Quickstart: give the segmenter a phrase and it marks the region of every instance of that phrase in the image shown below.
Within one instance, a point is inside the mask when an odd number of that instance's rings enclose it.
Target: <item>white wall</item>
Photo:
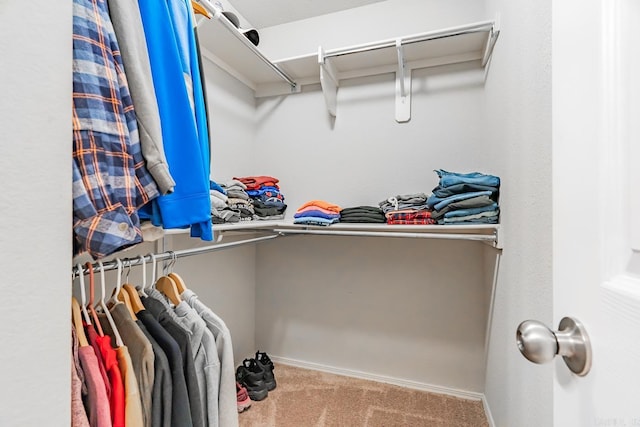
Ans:
[[[244,176],[254,174],[252,146],[255,136],[255,99],[252,91],[209,60],[205,59],[203,63],[207,93],[208,108],[210,120],[211,150],[211,178],[220,183],[224,183],[234,176]]]
[[[257,250],[256,291],[257,328],[256,342],[261,349],[282,357],[457,389],[479,392],[484,390],[484,355],[483,350],[487,284],[482,252],[476,244],[385,239],[329,238],[289,238],[260,245]],[[477,63],[414,71],[412,120],[404,125],[395,122],[394,75],[389,74],[342,81],[338,94],[338,112],[336,120],[329,118],[319,86],[306,86],[300,94],[258,100],[253,173],[279,177],[291,216],[304,201],[320,198],[346,207],[363,204],[374,205],[392,195],[416,192],[429,193],[439,182],[433,168],[493,173],[498,162],[485,147],[484,76]],[[484,4],[474,1],[437,2],[389,1],[353,10],[261,30],[265,44],[260,46],[271,57],[284,57],[314,51],[318,43],[335,47],[485,20]],[[447,308],[448,317],[439,310],[425,310],[425,303]],[[434,325],[441,329],[442,336],[428,329]],[[325,276],[330,277],[331,287],[324,283]],[[406,320],[417,322],[407,329]]]
[[[552,325],[551,200],[551,1],[540,2],[489,0],[487,12],[491,15],[498,11],[501,16],[501,33],[493,54],[485,91],[486,96],[485,117],[488,127],[484,145],[497,160],[497,172],[504,177],[501,200],[501,222],[505,237],[505,244],[500,269],[487,375],[486,395],[497,426],[539,427],[553,425],[552,364],[543,366],[533,365],[521,356],[515,345],[515,330],[520,322],[527,319],[536,319]]]
[[[3,187],[0,197],[0,263],[2,267],[2,304],[0,312],[0,335],[4,343],[0,355],[0,426],[19,426],[70,425],[70,308],[71,218],[71,30],[71,1],[32,1],[26,11],[24,1],[6,0],[0,6],[0,71],[0,177]]]
[[[419,239],[305,236],[293,237],[261,244],[258,249],[256,305],[256,342],[259,348],[297,362],[309,362],[327,367],[408,381],[418,384],[481,393],[484,387],[484,336],[487,307],[487,288],[483,283],[483,244],[476,242],[428,241]]]

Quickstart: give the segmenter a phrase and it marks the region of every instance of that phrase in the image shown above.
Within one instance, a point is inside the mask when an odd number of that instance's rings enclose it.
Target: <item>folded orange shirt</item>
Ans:
[[[341,207],[337,205],[321,200],[312,200],[307,202],[298,208],[298,212],[308,207],[313,207],[325,209],[331,213],[338,213],[341,211]]]
[[[247,189],[257,189],[263,186],[272,186],[277,187],[278,179],[270,176],[249,176],[247,177],[234,177],[233,179],[237,180],[243,183],[247,186]]]
[[[334,215],[339,212],[334,211],[326,209],[322,207],[314,205],[310,206],[309,206],[297,210],[296,213],[303,213],[309,211],[319,211],[328,215]]]

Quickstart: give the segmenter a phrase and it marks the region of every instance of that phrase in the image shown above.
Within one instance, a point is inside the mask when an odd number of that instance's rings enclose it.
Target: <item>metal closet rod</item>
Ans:
[[[194,255],[198,255],[247,244],[254,243],[281,237],[281,233],[249,239],[213,245],[197,248],[188,249],[173,251],[166,251],[155,255],[156,261],[162,261],[186,257]],[[139,256],[134,258],[120,258],[123,267],[142,265],[142,257],[145,262],[153,261],[151,255],[144,255],[143,257]],[[114,260],[103,263],[104,271],[114,270],[118,268],[118,262]],[[75,277],[79,274],[78,267],[72,267],[72,276]],[[93,263],[92,268],[94,272],[99,272],[100,268],[97,263]],[[89,271],[84,265],[81,269],[83,274],[88,274]]]
[[[239,30],[222,15],[222,11],[213,5],[207,0],[199,0],[199,3],[206,9],[214,15],[213,19],[217,19],[229,31],[237,38],[247,45],[253,52],[259,58],[284,80],[295,90],[297,83],[276,65],[267,58],[258,50],[255,47]]]
[[[496,241],[496,235],[478,234],[471,234],[427,233],[393,232],[378,232],[356,231],[326,230],[305,230],[283,229],[274,229],[273,231],[282,235],[293,234],[333,235],[346,236],[377,237],[405,237],[416,238],[435,239],[458,240],[468,240],[494,242]]]
[[[402,45],[434,40],[467,34],[489,31],[493,29],[494,23],[490,21],[475,24],[436,31],[420,35],[406,37],[400,39]],[[363,52],[388,48],[396,47],[396,39],[347,48],[327,51],[324,56],[325,58],[341,56]]]

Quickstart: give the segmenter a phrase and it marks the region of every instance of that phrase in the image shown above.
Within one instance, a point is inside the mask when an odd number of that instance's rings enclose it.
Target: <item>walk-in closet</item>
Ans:
[[[552,325],[552,174],[551,1],[397,0],[326,2],[264,2],[245,0],[198,0],[192,23],[196,26],[200,81],[189,81],[191,91],[201,88],[205,95],[180,101],[202,106],[195,121],[206,119],[205,179],[224,186],[238,177],[275,177],[287,208],[278,219],[212,223],[211,229],[152,226],[157,211],[142,213],[142,241],[104,254],[103,247],[77,253],[72,226],[76,178],[71,176],[73,138],[72,123],[74,1],[24,2],[9,0],[0,4],[0,46],[3,99],[0,103],[0,175],[5,185],[1,201],[0,255],[6,272],[0,333],[3,338],[0,426],[70,426],[72,383],[68,367],[72,347],[70,298],[98,303],[128,282],[145,294],[157,278],[174,274],[229,330],[233,370],[261,350],[273,360],[278,387],[231,421],[219,414],[200,425],[281,426],[553,426],[553,364],[533,366],[522,357],[515,343],[515,327],[529,317]],[[438,170],[499,177],[499,221],[403,225],[338,223],[324,226],[295,223],[294,214],[310,200],[342,207],[375,206],[403,195],[430,194],[441,183]],[[169,307],[177,307],[182,300],[174,300],[158,285]],[[92,316],[79,310],[77,327]],[[90,225],[87,240],[102,229]],[[259,35],[259,42],[245,33],[249,28]],[[166,156],[180,156],[179,147]],[[362,402],[366,409],[348,409]]]

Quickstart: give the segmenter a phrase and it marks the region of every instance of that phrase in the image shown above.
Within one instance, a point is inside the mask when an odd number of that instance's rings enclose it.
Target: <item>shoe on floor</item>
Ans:
[[[237,382],[236,381],[237,401],[237,410],[239,414],[243,412],[251,407],[251,400],[245,387],[244,387]]]
[[[257,351],[255,357],[256,362],[261,366],[265,373],[264,376],[264,380],[267,386],[268,391],[271,391],[275,389],[277,385],[273,371],[275,366],[267,354],[268,353]]]
[[[268,396],[268,389],[264,378],[265,370],[259,365],[255,359],[245,359],[241,365],[236,369],[236,379],[241,385],[245,387],[251,400],[258,401],[262,400]]]

